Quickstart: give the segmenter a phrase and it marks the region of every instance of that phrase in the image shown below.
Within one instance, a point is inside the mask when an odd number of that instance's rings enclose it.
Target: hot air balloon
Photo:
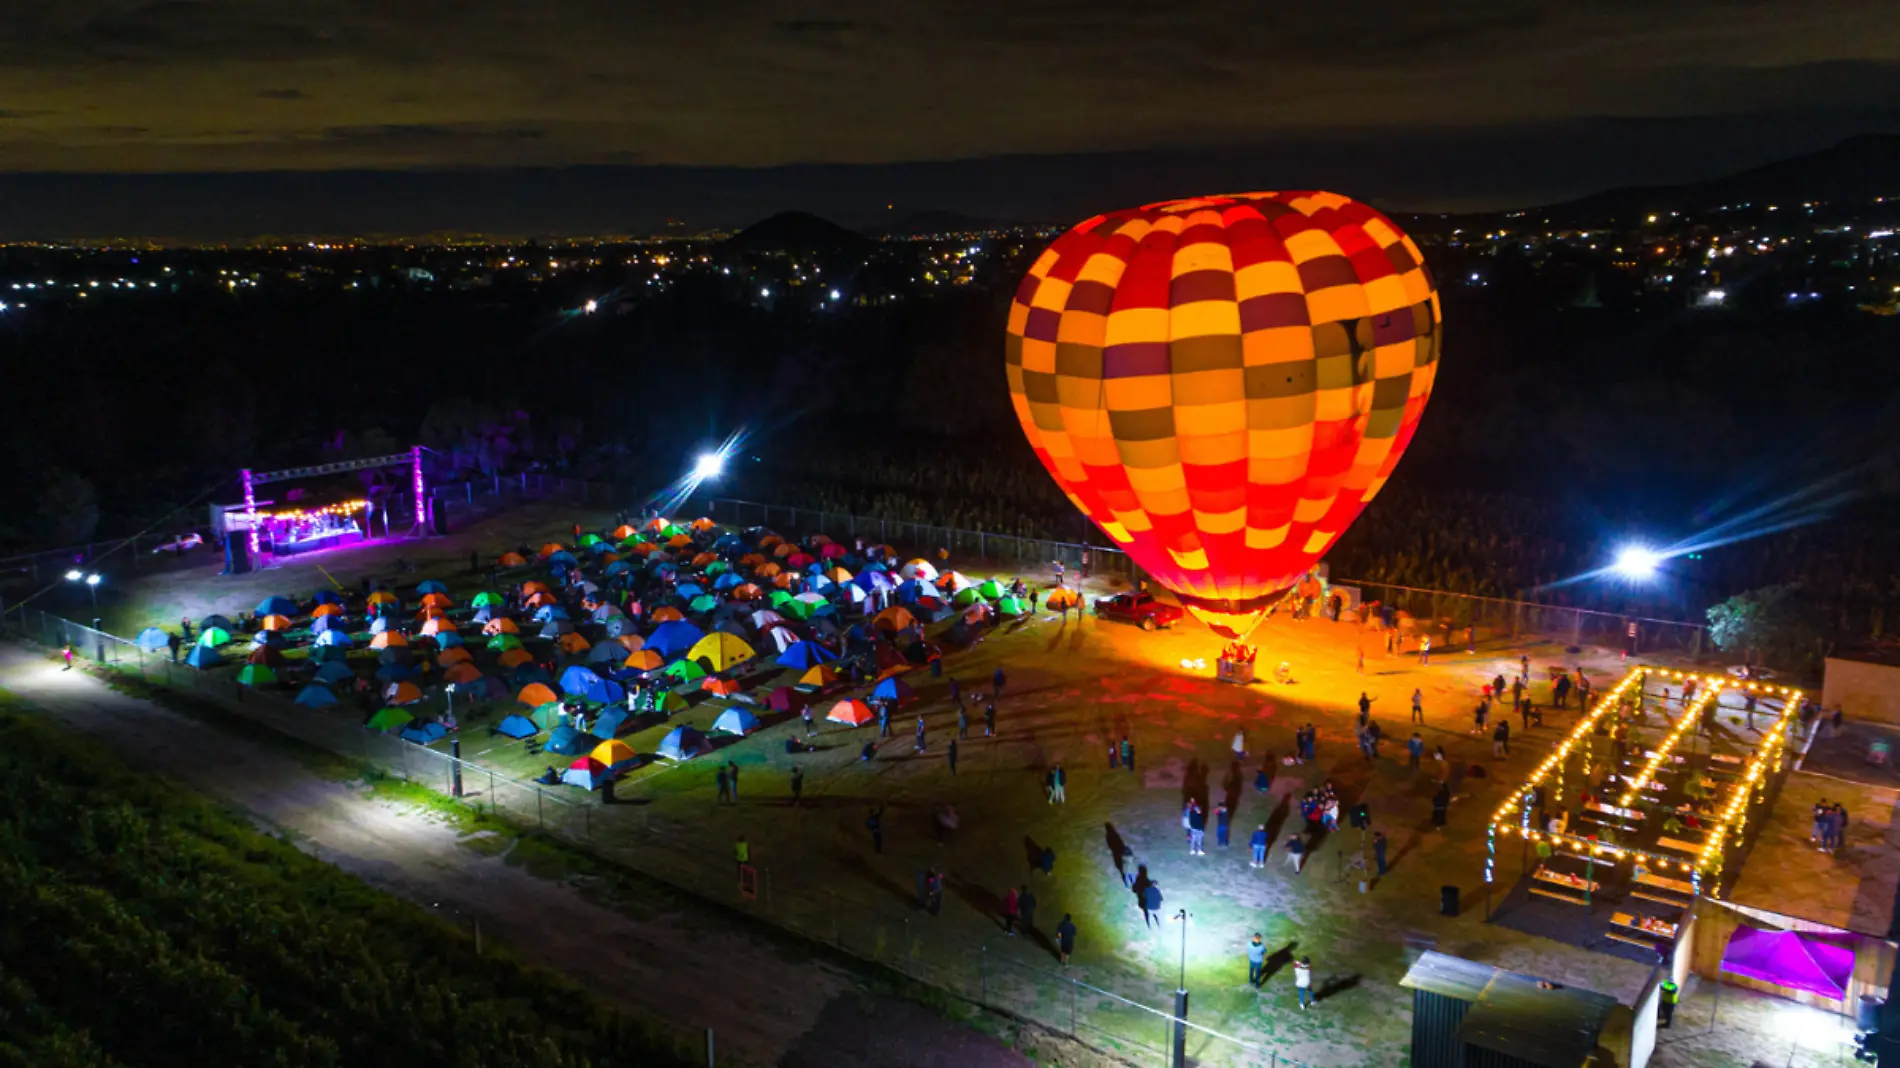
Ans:
[[[1249,193],[1164,202],[1087,219],[1058,238],[1033,264],[1013,300],[1007,327],[1007,376],[1016,413],[1035,453],[1078,509],[1198,617],[1223,636],[1242,638],[1319,560],[1383,486],[1413,436],[1433,384],[1441,342],[1441,311],[1434,285],[1415,244],[1381,213],[1336,193],[1301,191]]]

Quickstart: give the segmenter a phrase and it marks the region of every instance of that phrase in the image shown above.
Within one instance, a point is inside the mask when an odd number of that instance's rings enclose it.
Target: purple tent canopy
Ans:
[[[1845,1000],[1846,987],[1854,969],[1854,953],[1851,949],[1794,932],[1739,927],[1730,939],[1720,964],[1723,971],[1773,984],[1813,993],[1835,1000]]]

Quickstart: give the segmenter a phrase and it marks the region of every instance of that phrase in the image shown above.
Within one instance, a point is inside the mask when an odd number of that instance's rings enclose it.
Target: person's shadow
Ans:
[[[1349,976],[1329,978],[1324,984],[1316,988],[1313,996],[1315,1003],[1323,1002],[1334,996],[1344,993],[1357,987],[1361,984],[1362,978],[1360,974],[1355,973]]]
[[[1111,853],[1112,859],[1118,874],[1125,874],[1125,861],[1129,852],[1127,844],[1115,827],[1112,822],[1105,822],[1104,827],[1107,847]],[[1036,863],[1040,864],[1040,852],[1035,853]]]
[[[1190,800],[1201,802],[1204,809],[1208,790],[1209,768],[1197,758],[1191,758],[1184,772],[1182,788],[1182,799],[1184,804]]]
[[[1036,842],[1031,836],[1025,835],[1023,839],[1023,846],[1025,850],[1026,866],[1032,871],[1040,870],[1044,853],[1044,847]]]
[[[1291,810],[1291,794],[1282,794],[1277,803],[1270,813],[1266,821],[1268,843],[1270,848],[1279,841],[1279,836],[1282,830]]]
[[[1225,802],[1230,811],[1237,811],[1241,791],[1243,783],[1243,770],[1239,760],[1233,760],[1223,781],[1224,797]]]
[[[1264,986],[1279,972],[1290,964],[1294,957],[1294,952],[1298,944],[1298,939],[1292,939],[1283,947],[1270,954],[1264,961],[1262,977],[1260,985]]]

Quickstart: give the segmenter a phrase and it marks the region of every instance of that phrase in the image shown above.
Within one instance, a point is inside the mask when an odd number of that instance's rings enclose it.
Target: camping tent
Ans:
[[[320,683],[314,683],[304,686],[294,698],[295,703],[301,706],[312,708],[324,707],[336,704],[338,700],[334,694],[325,686]]]
[[[203,645],[198,645],[193,648],[186,658],[186,662],[192,667],[203,669],[214,667],[221,663],[222,658],[213,647]]]
[[[580,752],[591,739],[570,726],[557,726],[550,731],[549,737],[543,747],[544,751],[565,755],[573,755]]]
[[[843,700],[834,705],[826,717],[829,721],[840,722],[855,727],[871,722],[875,718],[869,707],[864,702],[856,700]]]
[[[657,753],[660,757],[675,761],[683,761],[712,751],[712,745],[701,732],[689,726],[680,726],[668,733],[657,748]]]
[[[607,767],[610,771],[617,772],[637,766],[640,760],[633,749],[624,742],[616,739],[609,739],[598,744],[592,751],[590,755],[593,760]]]
[[[759,728],[758,717],[748,710],[737,706],[727,708],[717,719],[711,728],[712,732],[720,732],[743,736]]]
[[[660,624],[647,638],[644,648],[653,650],[666,659],[671,660],[688,652],[706,635],[696,626],[683,620],[676,620]]]
[[[539,729],[534,722],[527,718],[518,714],[512,714],[502,719],[496,728],[496,732],[510,738],[521,739],[531,737],[538,733]]]
[[[610,769],[590,757],[581,757],[573,762],[563,774],[561,779],[564,783],[590,790],[598,789],[602,784],[611,780],[612,776]]]
[[[1721,971],[1845,1002],[1847,985],[1854,972],[1854,950],[1811,936],[1789,931],[1774,931],[1743,926],[1737,928],[1731,937],[1721,960]]]
[[[318,667],[312,677],[313,681],[325,683],[332,683],[346,681],[354,678],[354,672],[344,660],[333,660]]]
[[[621,707],[613,707],[603,710],[592,725],[590,731],[595,737],[605,739],[614,737],[623,723],[628,719],[628,713]]]
[[[275,673],[267,666],[263,664],[248,664],[238,672],[237,681],[242,685],[253,686],[270,685],[277,681]]]
[[[696,642],[688,652],[687,659],[704,662],[713,673],[723,672],[736,665],[752,658],[755,654],[753,649],[739,637],[723,631],[715,631]]]
[[[915,699],[916,695],[913,689],[899,678],[893,676],[885,678],[876,685],[872,692],[872,698],[892,702],[899,705],[906,704]]]
[[[398,730],[412,721],[413,717],[410,713],[402,709],[393,707],[385,707],[371,716],[365,725],[372,730],[383,731]]]
[[[136,640],[137,646],[142,650],[148,652],[155,652],[168,648],[169,642],[169,635],[164,631],[155,627],[147,627],[139,633]]]
[[[427,745],[447,736],[447,730],[440,722],[431,721],[426,723],[406,727],[399,732],[399,738],[420,745]]]
[[[836,654],[815,642],[809,641],[801,641],[793,645],[777,657],[776,663],[782,667],[800,670],[806,670],[837,659]]]

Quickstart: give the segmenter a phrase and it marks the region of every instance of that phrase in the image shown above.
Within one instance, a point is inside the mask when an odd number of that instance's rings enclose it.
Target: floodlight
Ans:
[[[697,458],[692,473],[692,477],[697,480],[716,478],[722,474],[725,461],[723,453],[703,453]]]
[[[89,586],[97,586],[101,580],[101,576],[95,572],[86,576],[85,583]]]
[[[69,581],[79,581],[85,576],[80,570],[75,569],[67,571],[64,577]]]
[[[1661,557],[1654,551],[1644,546],[1629,546],[1622,549],[1618,554],[1612,568],[1615,573],[1631,580],[1643,580],[1653,577],[1661,561]]]

